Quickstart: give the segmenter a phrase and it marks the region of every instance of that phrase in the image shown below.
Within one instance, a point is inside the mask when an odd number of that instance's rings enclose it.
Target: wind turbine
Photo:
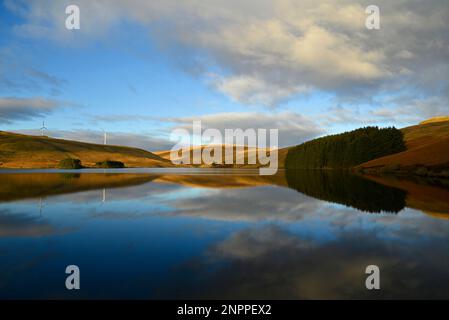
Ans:
[[[39,204],[39,215],[42,216],[42,210],[44,206],[45,208],[45,203],[43,203],[42,197],[40,197]]]
[[[43,120],[42,125],[41,129],[40,127],[41,132],[41,136],[44,136],[44,131],[47,130],[49,130],[45,127],[45,123]]]
[[[103,137],[104,139],[103,140],[105,146],[107,143],[107,132],[103,129],[102,128],[103,133]]]

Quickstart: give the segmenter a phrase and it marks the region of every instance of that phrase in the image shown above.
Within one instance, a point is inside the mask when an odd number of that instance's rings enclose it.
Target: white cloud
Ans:
[[[283,147],[287,146],[296,145],[315,137],[323,133],[322,129],[316,124],[306,117],[294,112],[283,111],[283,112],[264,113],[260,112],[233,112],[213,114],[179,118],[167,118],[162,120],[174,123],[176,127],[184,128],[192,131],[192,121],[201,120],[202,128],[214,128],[219,130],[224,134],[224,129],[240,129],[244,130],[249,129],[279,129],[279,146]]]
[[[312,0],[248,1],[221,0],[209,1],[190,0],[181,2],[173,0],[154,1],[136,0],[131,2],[119,0],[77,1],[83,15],[80,33],[71,33],[64,29],[64,7],[72,1],[58,1],[40,0],[21,6],[11,2],[9,6],[25,18],[25,23],[14,26],[22,34],[41,37],[50,37],[71,45],[105,36],[122,22],[133,22],[145,27],[152,38],[168,50],[175,47],[171,53],[188,65],[199,65],[195,70],[207,79],[212,70],[220,70],[214,87],[231,98],[246,104],[275,105],[307,90],[322,90],[336,94],[341,99],[348,97],[365,99],[388,92],[400,85],[402,89],[415,90],[416,96],[447,95],[449,84],[449,41],[447,36],[449,9],[446,1],[432,0],[421,2],[379,0],[376,4],[381,8],[381,30],[366,30],[364,22],[366,2],[355,0],[316,1]]]
[[[267,83],[260,78],[247,76],[234,76],[232,77],[215,77],[213,84],[220,92],[224,93],[236,101],[251,105],[257,105],[274,106],[287,97],[297,94],[307,92],[307,87],[282,87],[275,84]]]
[[[201,120],[203,130],[207,128],[215,128],[224,134],[225,129],[279,129],[279,147],[296,145],[325,133],[317,124],[306,117],[294,112],[284,111],[282,112],[233,112],[210,114],[188,117],[160,118],[131,115],[115,115],[95,116],[89,121],[98,122],[135,122],[140,120],[158,122],[149,133],[133,133],[108,130],[108,144],[122,145],[141,148],[151,151],[170,150],[176,142],[169,140],[171,130],[175,128],[183,128],[192,133],[192,121]],[[47,124],[48,130],[47,134],[51,137],[95,143],[103,143],[103,132],[99,130],[53,130],[50,124]],[[53,105],[45,100],[41,102],[34,102],[37,109],[41,103],[43,108],[40,112],[49,112],[58,106],[55,101]],[[39,135],[40,131],[35,129],[20,130],[21,133]],[[22,110],[27,116],[31,116],[30,109]],[[0,117],[1,115],[1,99],[0,101]],[[37,110],[36,115],[40,115]]]
[[[72,105],[69,103],[51,99],[47,99],[42,97],[25,98],[7,97],[0,97],[0,122],[6,123],[10,123],[14,121],[21,120],[25,120],[43,116],[52,112],[56,109],[61,107],[65,105]]]
[[[403,126],[416,124],[426,119],[436,116],[443,116],[449,114],[449,99],[445,97],[417,97],[404,95],[385,97],[381,99],[373,101],[372,106],[366,106],[362,107],[356,106],[343,106],[338,104],[327,109],[325,113],[319,115],[319,121],[322,125],[327,127],[336,124],[378,125],[380,123]]]

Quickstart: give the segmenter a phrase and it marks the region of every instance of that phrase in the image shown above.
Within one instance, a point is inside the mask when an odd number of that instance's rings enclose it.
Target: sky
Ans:
[[[44,120],[48,136],[102,143],[104,129],[108,133],[109,143],[134,146],[153,151],[171,148],[170,133],[175,128],[189,128],[193,120],[201,120],[204,128],[279,129],[279,146],[294,145],[319,136],[341,132],[368,125],[405,127],[434,116],[449,115],[449,3],[445,0],[377,0],[364,1],[346,0],[325,1],[307,0],[212,0],[208,1],[140,0],[129,1],[115,0],[34,0],[0,0],[0,130],[37,134]],[[365,27],[365,7],[373,4],[380,8],[380,30],[370,30]],[[65,7],[74,4],[80,8],[80,30],[67,30]]]

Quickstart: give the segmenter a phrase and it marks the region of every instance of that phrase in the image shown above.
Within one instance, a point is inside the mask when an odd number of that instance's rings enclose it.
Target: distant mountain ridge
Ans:
[[[238,147],[234,145],[232,149],[234,164],[229,165],[225,163],[225,155],[227,151],[225,145],[222,145],[222,153],[221,158],[222,160],[220,164],[205,164],[202,160],[202,164],[192,164],[193,160],[193,153],[195,150],[203,152],[206,147],[213,147],[211,146],[201,145],[203,146],[195,146],[188,148],[188,152],[186,151],[183,155],[178,149],[178,154],[175,158],[183,163],[189,163],[196,167],[203,167],[208,168],[212,167],[219,168],[245,168],[252,169],[259,168],[263,166],[257,159],[257,152],[262,151],[269,155],[269,150],[252,147]],[[278,154],[278,160],[279,168],[284,168],[285,159],[289,148],[282,148],[277,150]],[[156,151],[155,154],[165,159],[170,160],[171,150],[166,150],[162,151]],[[251,149],[254,153],[256,164],[249,164],[248,157]]]
[[[176,167],[169,159],[170,151],[151,152],[137,148],[89,143],[39,136],[34,136],[0,131],[0,168],[56,168],[60,160],[68,158],[80,159],[84,167],[94,167],[97,162],[110,160],[123,162],[126,167]],[[357,165],[354,169],[369,173],[400,173],[449,177],[449,117],[442,116],[429,119],[421,122],[420,124],[400,129],[406,147],[405,150],[371,160]],[[285,161],[291,151],[297,149],[297,146],[278,149],[279,169],[284,168]],[[195,167],[259,168],[261,164],[210,165],[200,164]],[[241,153],[234,153],[235,158],[247,158],[248,148]],[[187,167],[192,165],[181,165]]]

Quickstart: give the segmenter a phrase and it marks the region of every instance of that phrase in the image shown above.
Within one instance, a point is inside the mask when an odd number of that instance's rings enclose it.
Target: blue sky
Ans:
[[[3,8],[1,20],[6,22],[0,31],[2,49],[9,51],[14,57],[16,63],[27,69],[32,68],[61,80],[61,84],[30,90],[22,88],[2,88],[2,95],[29,98],[37,95],[65,101],[69,104],[64,109],[44,117],[49,126],[58,130],[69,128],[86,128],[96,117],[121,116],[125,115],[151,117],[158,122],[158,118],[200,115],[205,112],[228,111],[239,111],[243,106],[232,102],[223,95],[208,88],[207,84],[188,74],[156,47],[149,37],[139,32],[139,28],[131,25],[118,30],[119,34],[114,34],[114,39],[108,39],[87,43],[80,39],[82,43],[65,46],[46,39],[32,39],[15,34],[12,27],[22,20]],[[125,123],[104,121],[100,124],[107,130],[124,130],[132,132],[138,132],[143,129]],[[30,129],[41,124],[41,119],[32,119],[4,125],[6,129]]]
[[[364,1],[307,1],[213,1],[207,4],[192,0],[181,4],[170,1],[73,1],[7,1],[1,1],[0,21],[0,130],[36,133],[44,120],[51,136],[101,142],[101,129],[108,131],[113,142],[137,146],[152,150],[169,146],[167,139],[170,129],[178,126],[185,127],[194,119],[202,120],[206,125],[219,128],[249,127],[258,128],[272,125],[280,130],[280,145],[291,145],[323,134],[339,132],[367,125],[404,127],[428,117],[447,114],[449,55],[448,26],[443,14],[448,11],[448,5],[440,1],[429,1],[426,7],[399,1],[393,7],[386,1],[381,1],[383,27],[375,32],[364,28]],[[81,12],[81,30],[65,30],[65,6],[69,4],[78,4]],[[402,18],[408,14],[416,17],[408,21]]]

